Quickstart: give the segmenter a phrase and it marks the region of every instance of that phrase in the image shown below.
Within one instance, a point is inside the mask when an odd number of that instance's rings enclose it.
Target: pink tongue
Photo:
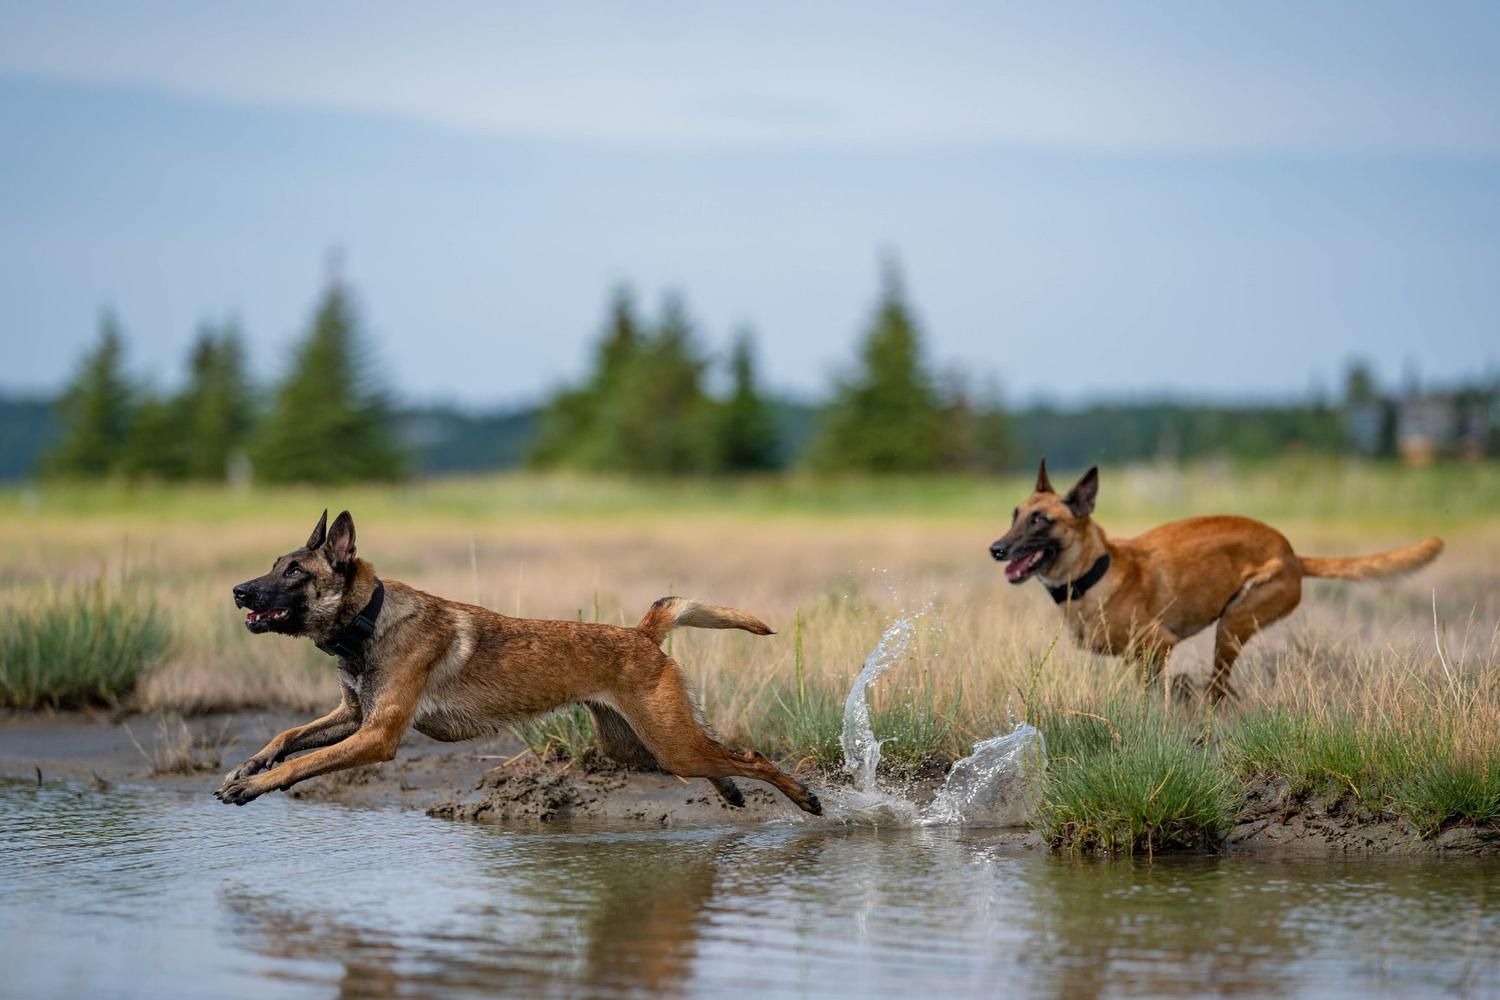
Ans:
[[[1006,569],[1006,575],[1011,580],[1019,580],[1041,556],[1041,552],[1034,552],[1009,564]]]

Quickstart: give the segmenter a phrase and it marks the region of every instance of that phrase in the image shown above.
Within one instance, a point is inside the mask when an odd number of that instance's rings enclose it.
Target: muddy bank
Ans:
[[[575,822],[653,826],[747,825],[777,823],[839,825],[842,776],[803,773],[829,806],[827,817],[808,817],[765,786],[741,781],[746,808],[728,808],[705,781],[627,770],[605,761],[541,762],[513,737],[503,736],[456,745],[439,743],[413,732],[395,761],[314,778],[287,793],[293,797],[353,806],[411,809],[446,819],[529,826]],[[258,749],[276,732],[307,719],[287,713],[253,712],[185,719],[150,715],[114,720],[103,714],[13,714],[0,719],[0,777],[93,785],[153,784],[208,797],[217,786],[221,774]],[[1500,829],[1458,826],[1426,839],[1402,819],[1372,811],[1349,795],[1332,801],[1313,794],[1292,794],[1283,782],[1257,782],[1247,787],[1244,805],[1222,848],[1227,852],[1295,855],[1425,853],[1500,854]],[[998,841],[1039,848],[1046,846],[1038,833],[1024,830],[996,830],[984,835]],[[943,777],[935,772],[915,780],[902,794],[920,803],[930,799]]]

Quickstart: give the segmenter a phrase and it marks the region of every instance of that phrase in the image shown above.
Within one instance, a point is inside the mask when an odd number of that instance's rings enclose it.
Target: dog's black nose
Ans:
[[[998,540],[990,546],[990,553],[995,561],[1004,561],[1008,553],[1008,546]]]
[[[251,592],[250,584],[240,584],[232,588],[236,606],[242,606],[249,597]]]

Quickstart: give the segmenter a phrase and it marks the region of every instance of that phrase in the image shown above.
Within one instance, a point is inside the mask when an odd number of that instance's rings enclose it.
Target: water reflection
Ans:
[[[139,789],[109,794],[0,785],[0,945],[16,995],[415,996],[526,995],[995,995],[1340,995],[1483,990],[1500,981],[1500,865],[1492,861],[1395,859],[1339,860],[1161,859],[1154,862],[1086,862],[997,847],[978,832],[849,830],[798,826],[637,832],[580,828],[509,831],[273,798],[243,811]]]

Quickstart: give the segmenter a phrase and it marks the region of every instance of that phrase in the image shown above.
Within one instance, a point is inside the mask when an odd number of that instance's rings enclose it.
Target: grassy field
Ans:
[[[1281,779],[1299,793],[1349,797],[1371,813],[1401,815],[1426,834],[1457,822],[1500,823],[1500,468],[1473,466],[1413,470],[1309,461],[1241,469],[1221,467],[1105,469],[1097,517],[1110,533],[1123,536],[1185,514],[1231,512],[1269,519],[1306,555],[1366,553],[1439,533],[1450,547],[1436,565],[1406,580],[1361,584],[1310,581],[1301,610],[1251,643],[1234,671],[1239,702],[1217,713],[1166,705],[1166,687],[1143,693],[1124,664],[1075,649],[1040,586],[1009,587],[985,551],[1029,486],[1027,480],[632,482],[510,476],[375,488],[230,492],[206,488],[41,486],[0,492],[0,702],[31,708],[117,698],[125,707],[195,713],[260,706],[327,707],[337,698],[331,663],[307,643],[245,633],[228,591],[301,542],[324,506],[354,510],[361,552],[384,575],[510,614],[634,623],[653,599],[673,592],[751,610],[780,631],[772,638],[687,630],[673,634],[672,651],[699,687],[708,717],[724,736],[802,764],[836,765],[842,701],[861,662],[894,616],[929,605],[908,660],[872,688],[875,724],[892,778],[966,753],[972,742],[1026,719],[1042,726],[1052,756],[1042,826],[1060,843],[1122,850],[1215,842],[1231,824],[1246,780]],[[523,729],[526,739],[565,754],[588,744],[587,723],[565,713]],[[1206,669],[1211,634],[1181,646],[1171,668],[1197,676]]]

